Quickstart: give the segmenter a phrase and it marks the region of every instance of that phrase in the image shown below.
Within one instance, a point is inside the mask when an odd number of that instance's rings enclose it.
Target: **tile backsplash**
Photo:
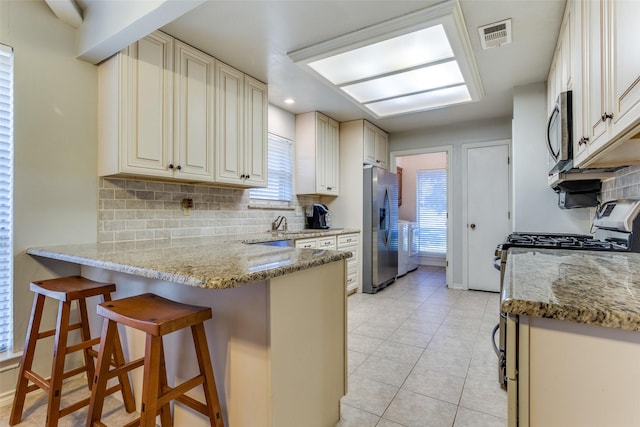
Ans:
[[[609,200],[633,197],[640,198],[640,166],[630,166],[616,171],[614,178],[603,182],[601,192],[601,201],[604,202]]]
[[[287,217],[289,229],[299,229],[304,227],[304,218],[302,206],[318,202],[319,198],[312,196],[299,196],[289,203],[250,199],[249,190],[213,187],[210,186],[115,178],[99,178],[98,187],[98,243],[132,241],[261,232],[270,230],[271,223],[276,216],[283,215]],[[184,198],[192,199],[194,207],[185,214],[181,204]]]

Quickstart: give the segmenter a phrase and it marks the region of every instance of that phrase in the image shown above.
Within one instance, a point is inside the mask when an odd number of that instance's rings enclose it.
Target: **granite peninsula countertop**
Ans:
[[[640,331],[640,253],[547,249],[511,248],[508,253],[503,290],[501,297],[501,310],[505,313],[570,321],[598,326],[634,331]]]
[[[101,243],[53,246],[27,249],[27,254],[54,259],[186,285],[214,289],[230,288],[276,277],[352,257],[351,252],[314,249],[299,249],[258,244],[249,244],[286,239],[291,239],[290,234],[276,233],[255,233],[250,235],[234,235],[143,241],[139,242]],[[316,237],[354,232],[359,230],[332,230],[328,232],[295,233],[296,238]]]

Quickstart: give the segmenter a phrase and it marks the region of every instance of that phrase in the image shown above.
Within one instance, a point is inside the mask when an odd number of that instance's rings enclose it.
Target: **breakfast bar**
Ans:
[[[640,253],[524,248],[511,248],[508,255],[501,301],[501,311],[508,316],[506,324],[506,370],[509,405],[509,426],[599,426],[606,425],[627,426],[640,425],[640,407],[636,404],[640,391]]]
[[[98,281],[115,283],[117,287],[114,299],[150,292],[175,301],[212,308],[213,318],[205,323],[209,347],[225,423],[231,426],[311,426],[326,427],[335,425],[340,417],[340,399],[346,392],[346,260],[352,253],[243,243],[246,239],[213,237],[122,243],[70,245],[30,249],[26,252],[38,259],[53,259],[79,265],[82,276]],[[188,334],[178,331],[165,338],[165,350],[169,383],[182,381],[193,376],[196,368],[186,361],[194,360]],[[174,409],[174,425],[205,426],[209,422],[196,412],[177,404]],[[123,335],[124,352],[131,358],[140,357],[144,351],[144,337],[127,329]],[[138,397],[141,389],[142,371],[133,373],[134,394]],[[98,334],[101,322],[93,321],[91,333]]]

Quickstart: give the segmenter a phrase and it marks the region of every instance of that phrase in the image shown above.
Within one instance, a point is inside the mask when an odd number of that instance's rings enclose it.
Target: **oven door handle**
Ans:
[[[492,332],[491,339],[494,351],[496,354],[496,356],[500,358],[502,351],[501,351],[496,343],[496,335],[499,330],[500,325],[499,323],[493,328]]]
[[[495,256],[493,261],[493,265],[496,270],[501,271],[501,257],[499,256]]]

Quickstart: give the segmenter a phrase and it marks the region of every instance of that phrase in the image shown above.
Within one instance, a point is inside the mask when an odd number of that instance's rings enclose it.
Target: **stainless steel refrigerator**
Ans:
[[[373,166],[364,166],[363,183],[364,187],[363,198],[363,293],[375,293],[394,282],[398,272],[398,190],[397,175]]]

